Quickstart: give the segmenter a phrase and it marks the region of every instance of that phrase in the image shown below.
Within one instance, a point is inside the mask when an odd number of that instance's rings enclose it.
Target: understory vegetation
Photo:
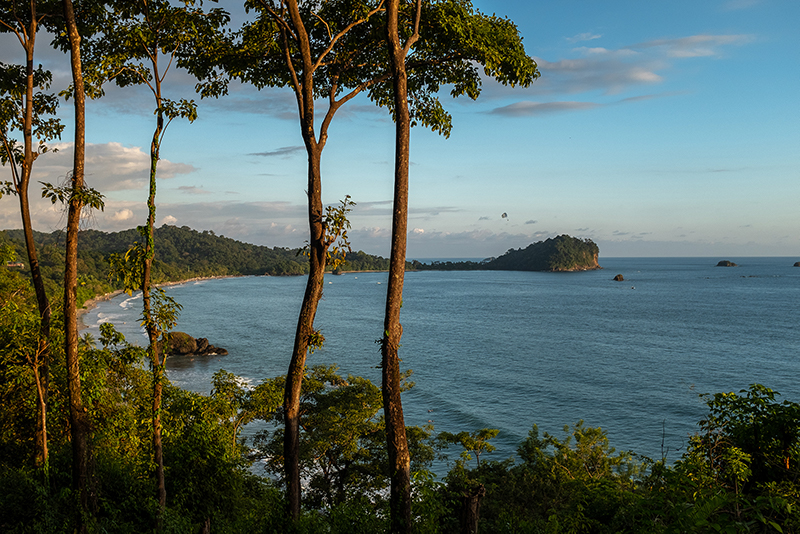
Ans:
[[[765,386],[754,385],[745,391],[704,396],[709,412],[675,464],[613,450],[604,431],[577,422],[558,436],[539,432],[534,424],[513,459],[491,459],[496,429],[469,429],[453,434],[420,427],[407,427],[412,466],[414,531],[421,533],[457,533],[474,523],[484,533],[739,532],[799,532],[800,403],[785,401]],[[273,377],[253,386],[221,369],[214,375],[210,394],[202,395],[165,383],[162,411],[164,457],[168,500],[159,526],[163,532],[227,532],[370,533],[388,530],[388,465],[380,388],[364,378],[341,375],[334,366],[307,368],[301,399],[301,469],[305,487],[301,520],[288,522],[282,487],[282,407],[285,377]],[[30,282],[17,272],[0,267],[0,532],[71,532],[76,524],[77,497],[71,488],[71,454],[67,408],[68,391],[58,311],[54,309],[48,394],[49,461],[41,467],[34,464],[36,405],[34,365],[39,323]],[[92,517],[87,520],[88,532],[152,532],[158,513],[154,484],[151,408],[153,380],[144,349],[129,344],[107,323],[96,340],[85,334],[80,343],[84,403],[90,419],[94,472],[90,487]],[[449,456],[449,471],[439,478],[432,474],[432,464]],[[250,442],[242,437],[242,428],[253,422],[260,430]]]

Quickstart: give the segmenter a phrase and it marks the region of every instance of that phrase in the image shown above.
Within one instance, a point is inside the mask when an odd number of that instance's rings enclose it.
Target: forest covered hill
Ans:
[[[253,245],[217,235],[212,231],[198,231],[185,227],[164,225],[154,231],[155,255],[152,277],[154,284],[197,277],[250,275],[302,275],[308,272],[308,260],[299,249]],[[78,269],[84,299],[117,287],[109,278],[109,255],[125,253],[131,245],[142,239],[136,228],[117,232],[106,232],[95,230],[83,230],[79,236]],[[56,231],[51,233],[34,232],[34,238],[38,246],[43,276],[54,287],[63,283],[64,247],[64,232]],[[359,251],[346,254],[346,262],[339,270],[348,271],[388,270],[388,259]],[[18,260],[28,268],[22,230],[5,230],[0,233],[0,242],[10,242],[15,247]]]
[[[510,249],[504,254],[496,258],[489,258],[479,262],[471,261],[454,262],[448,261],[443,262],[439,261],[426,264],[416,261],[411,262],[415,270],[504,270],[527,271],[548,271],[555,272],[589,270],[602,268],[598,265],[599,247],[589,239],[581,239],[566,235],[561,235],[556,237],[533,243],[524,249]]]

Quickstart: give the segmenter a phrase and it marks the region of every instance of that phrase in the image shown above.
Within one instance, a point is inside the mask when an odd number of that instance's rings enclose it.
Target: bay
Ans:
[[[739,267],[716,267],[716,258],[601,258],[604,270],[568,273],[502,272],[407,272],[401,321],[405,327],[400,352],[402,369],[413,369],[416,386],[403,396],[407,425],[433,424],[436,431],[471,431],[486,427],[500,429],[491,459],[509,458],[534,424],[543,430],[562,437],[562,426],[580,421],[607,430],[612,446],[658,459],[676,460],[707,410],[699,394],[740,390],[759,382],[780,392],[783,399],[800,401],[798,349],[800,342],[796,309],[800,294],[800,270],[791,258],[731,258]],[[244,277],[191,282],[167,288],[167,293],[184,306],[177,329],[229,350],[227,357],[168,358],[168,378],[181,387],[208,394],[212,374],[222,367],[252,383],[286,373],[305,277]],[[308,364],[337,364],[341,371],[380,382],[380,351],[375,341],[381,337],[387,273],[351,273],[339,276],[327,275],[316,323],[326,339],[324,347],[309,357]],[[142,299],[124,295],[100,304],[83,317],[95,337],[100,322],[111,321],[133,342],[147,343],[138,323]],[[626,281],[611,281],[620,272]]]

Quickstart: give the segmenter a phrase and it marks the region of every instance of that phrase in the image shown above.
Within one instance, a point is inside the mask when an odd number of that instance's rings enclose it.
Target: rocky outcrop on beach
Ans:
[[[227,349],[217,347],[210,344],[207,338],[195,338],[184,332],[173,331],[168,335],[166,347],[163,338],[159,341],[159,347],[162,352],[168,355],[199,355],[203,356],[220,355],[228,355]]]

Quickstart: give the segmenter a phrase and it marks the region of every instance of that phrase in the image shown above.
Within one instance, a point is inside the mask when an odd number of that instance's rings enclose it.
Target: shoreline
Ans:
[[[84,321],[84,316],[92,310],[97,307],[99,303],[110,300],[124,292],[125,291],[120,289],[111,292],[96,296],[84,302],[83,307],[77,310],[78,320],[78,332],[88,329],[88,326]],[[157,288],[175,286],[190,282],[228,278],[235,278],[245,276],[243,275],[218,275],[220,276],[196,277],[178,281],[170,281],[156,284],[152,287]]]

